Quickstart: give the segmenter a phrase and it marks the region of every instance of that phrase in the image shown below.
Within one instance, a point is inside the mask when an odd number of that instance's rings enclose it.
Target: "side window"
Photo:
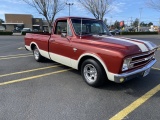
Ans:
[[[68,22],[67,24],[67,36],[72,36],[72,33]]]
[[[56,25],[56,28],[54,34],[61,35],[61,33],[67,33],[67,20],[59,20]]]

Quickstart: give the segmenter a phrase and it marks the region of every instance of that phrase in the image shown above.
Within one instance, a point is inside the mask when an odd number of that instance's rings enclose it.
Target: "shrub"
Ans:
[[[158,32],[121,32],[121,35],[158,35]]]
[[[39,34],[50,34],[47,32],[22,32],[21,35],[26,35],[26,33]]]
[[[14,33],[12,32],[0,32],[0,35],[12,35]]]

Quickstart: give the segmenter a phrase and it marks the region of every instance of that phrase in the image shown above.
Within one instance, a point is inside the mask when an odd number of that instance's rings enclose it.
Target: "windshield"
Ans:
[[[103,22],[99,20],[83,19],[72,19],[72,23],[75,31],[77,35],[89,35],[87,34],[94,35],[111,35],[106,26]]]

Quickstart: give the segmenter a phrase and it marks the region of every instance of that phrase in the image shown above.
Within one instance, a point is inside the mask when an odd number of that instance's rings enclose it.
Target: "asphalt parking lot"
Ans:
[[[77,71],[52,61],[48,60],[42,63],[39,63],[34,60],[32,53],[24,49],[24,36],[0,36],[0,120],[110,120],[118,120],[122,119],[131,120],[159,120],[160,118],[159,109],[160,111],[160,48],[156,54],[157,63],[153,67],[149,75],[143,78],[138,79],[134,79],[130,81],[120,84],[109,82],[102,88],[93,88],[87,85],[83,80],[79,72]],[[146,36],[124,36],[127,37],[145,40],[150,40],[160,46],[160,35],[148,35]]]

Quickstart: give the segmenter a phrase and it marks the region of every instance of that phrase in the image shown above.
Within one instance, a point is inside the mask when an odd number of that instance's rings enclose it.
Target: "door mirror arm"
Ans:
[[[61,33],[61,37],[66,38],[70,43],[70,39],[68,38],[67,37],[67,33]]]
[[[61,33],[61,37],[66,38],[67,38],[67,33]]]

